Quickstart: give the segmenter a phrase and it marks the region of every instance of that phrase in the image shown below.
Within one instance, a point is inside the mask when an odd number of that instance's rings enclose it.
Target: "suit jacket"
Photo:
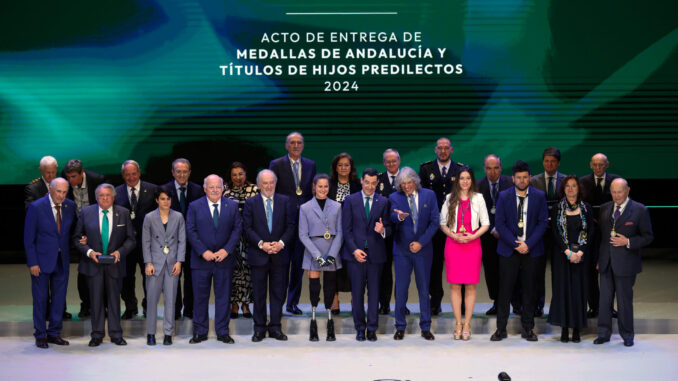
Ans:
[[[374,231],[375,224],[381,219],[385,229],[385,237],[392,235],[392,225],[389,216],[390,205],[387,199],[375,193],[373,196],[369,219],[366,217],[364,202],[361,191],[348,196],[344,202],[342,216],[342,225],[344,232],[344,245],[342,257],[345,261],[358,263],[353,254],[356,249],[364,250],[367,242],[368,253],[367,254],[367,262],[371,264],[385,263],[387,260],[387,255],[385,239],[382,235]]]
[[[585,201],[591,204],[592,206],[597,207],[607,202],[612,201],[610,190],[610,185],[613,180],[619,177],[618,175],[606,173],[603,190],[602,194],[597,194],[595,190],[595,176],[591,173],[580,178],[580,183],[583,199]]]
[[[419,172],[419,176],[421,180],[421,187],[424,188],[433,190],[436,196],[438,209],[440,209],[445,199],[446,195],[450,193],[457,175],[461,170],[465,168],[465,164],[457,163],[452,160],[451,159],[448,165],[448,169],[445,176],[442,176],[437,160],[434,160],[421,164]]]
[[[418,218],[416,234],[414,231],[414,225],[408,200],[406,195],[400,191],[393,193],[389,196],[390,206],[391,222],[395,225],[394,230],[394,242],[393,255],[405,255],[410,253],[409,246],[411,242],[416,241],[420,243],[422,247],[418,254],[433,256],[433,251],[432,238],[439,228],[439,209],[437,205],[436,195],[433,191],[422,188],[418,194]],[[403,222],[399,221],[398,214],[392,210],[397,209],[410,214]]]
[[[142,244],[144,263],[152,263],[159,275],[165,264],[172,267],[177,262],[185,262],[186,242],[185,222],[181,213],[170,209],[166,230],[164,227],[158,209],[145,215],[143,226]],[[163,250],[166,244],[169,249],[169,253],[165,254]]]
[[[127,209],[135,214],[135,218],[131,220],[136,233],[137,241],[137,246],[141,248],[141,239],[143,223],[145,215],[151,211],[157,208],[157,203],[155,202],[154,195],[156,185],[140,180],[141,185],[137,197],[137,202],[135,210],[131,210],[127,188],[126,184],[119,185],[115,188],[116,194],[114,203]]]
[[[641,248],[650,244],[654,238],[648,211],[644,205],[629,199],[624,211],[614,225],[616,233],[626,236],[630,241],[630,249],[625,246],[619,247],[612,246],[609,242],[612,226],[612,217],[614,209],[614,202],[609,202],[602,205],[600,209],[600,224],[602,235],[599,256],[599,272],[604,273],[611,267],[615,276],[631,276],[641,272]]]
[[[305,247],[305,253],[309,254],[311,258],[321,257],[326,258],[329,256],[337,258],[343,242],[342,217],[342,208],[341,204],[331,199],[326,200],[324,209],[322,209],[314,197],[311,200],[303,204],[300,209],[299,224],[299,238]],[[314,242],[315,238],[325,240],[323,237],[328,228],[329,232],[334,238],[327,252],[321,252]]]
[[[25,202],[25,210],[28,210],[29,205],[33,202],[45,196],[48,192],[48,188],[44,181],[42,177],[40,177],[29,184],[25,186],[24,190]]]
[[[477,185],[478,191],[483,195],[487,210],[489,214],[490,224],[489,232],[491,232],[495,225],[495,215],[490,212],[492,208],[493,202],[491,192],[491,184],[486,176],[481,179],[477,181]],[[504,190],[513,187],[514,185],[511,177],[505,175],[501,175],[497,181],[498,185],[497,199],[499,193]],[[496,207],[496,199],[495,202],[495,209]]]
[[[328,198],[336,201],[338,188],[338,181],[329,181],[329,187]],[[362,186],[359,181],[349,181],[349,194],[354,194],[352,193],[361,192]]]
[[[379,174],[378,177],[378,184],[376,192],[387,199],[391,194],[397,190],[391,185],[391,180],[388,171],[384,172]]]
[[[89,205],[96,204],[96,196],[95,191],[97,186],[105,182],[104,176],[92,171],[86,169],[82,169],[85,173],[85,185],[87,190]],[[73,188],[69,183],[69,188],[67,196],[70,200],[75,200]],[[61,176],[66,179],[64,170],[61,171]]]
[[[101,271],[103,266],[108,266],[109,274],[115,278],[125,277],[125,272],[124,259],[136,246],[136,237],[129,214],[129,212],[126,208],[115,205],[112,208],[112,229],[106,254],[110,254],[116,251],[120,252],[120,261],[114,264],[104,265],[96,263],[86,255],[89,249],[102,253],[103,250],[99,220],[99,207],[96,203],[82,209],[78,219],[77,224],[72,237],[72,242],[76,248],[84,257],[80,262],[78,267],[78,271],[83,274],[89,276],[97,276],[102,275]],[[88,241],[86,245],[80,244],[79,240],[83,235],[86,236]]]
[[[186,212],[188,209],[188,205],[192,202],[204,196],[205,196],[203,188],[199,185],[190,181],[186,185]],[[171,209],[177,211],[181,213],[181,208],[179,198],[175,184],[175,179],[165,184],[165,186],[170,189],[171,205]],[[183,215],[184,219],[186,218],[186,215]]]
[[[301,164],[301,177],[300,186],[302,190],[302,195],[298,196],[296,193],[296,187],[293,172],[290,163],[289,155],[272,160],[269,167],[277,176],[277,182],[275,192],[288,197],[295,203],[297,209],[304,203],[312,198],[312,181],[316,174],[316,165],[312,160],[302,157],[300,158]]]
[[[62,203],[61,212],[61,230],[58,232],[56,221],[53,214],[49,196],[45,196],[30,204],[26,216],[24,228],[24,244],[27,260],[27,266],[31,267],[36,265],[40,266],[41,272],[50,273],[54,271],[60,251],[63,268],[68,272],[69,266],[69,254],[71,231],[76,218],[76,208],[74,202],[67,199]]]
[[[247,262],[252,266],[262,266],[267,264],[269,260],[275,265],[285,265],[289,263],[289,245],[294,238],[295,228],[297,217],[296,215],[297,211],[295,202],[286,196],[281,194],[275,193],[273,199],[272,232],[268,231],[267,219],[262,195],[258,194],[246,200],[243,210],[243,226],[249,244],[247,251]],[[284,241],[285,246],[281,251],[274,255],[270,255],[266,253],[258,247],[259,241],[268,242]]]
[[[556,196],[554,200],[547,200],[550,206],[551,205],[559,201],[564,197],[563,191],[561,188],[563,179],[567,176],[557,171],[555,175],[556,181],[554,185],[555,196]],[[547,179],[544,172],[543,172],[531,177],[530,184],[531,187],[538,189],[546,194],[548,190],[547,185]]]
[[[229,199],[221,197],[221,207],[218,226],[216,229],[213,220],[213,209],[205,196],[194,201],[189,205],[186,222],[186,235],[191,247],[191,269],[208,270],[215,268],[226,268],[231,267],[237,262],[235,249],[242,232],[242,220],[238,208],[238,203]],[[206,261],[201,255],[208,250],[215,252],[223,248],[230,254],[222,262]]]
[[[517,246],[516,242],[518,235],[518,217],[515,186],[511,188],[500,192],[496,207],[497,211],[496,213],[495,226],[496,230],[499,234],[499,239],[497,249],[497,253],[505,257],[510,257]],[[549,215],[545,195],[543,192],[530,186],[528,189],[528,198],[526,228],[526,243],[529,249],[529,255],[532,257],[538,257],[544,254],[543,236],[548,226],[548,221]]]

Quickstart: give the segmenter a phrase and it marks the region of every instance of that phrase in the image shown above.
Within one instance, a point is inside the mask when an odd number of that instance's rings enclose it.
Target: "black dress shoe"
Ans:
[[[147,345],[151,346],[155,346],[156,344],[156,339],[154,334],[148,334],[147,337]]]
[[[253,317],[252,313],[249,311],[245,312],[242,313],[244,314],[242,314],[244,318],[248,318],[248,319]]]
[[[100,338],[91,338],[88,345],[90,347],[96,347],[102,344],[102,339]]]
[[[332,341],[330,342],[336,341],[335,331],[334,322],[333,320],[328,320],[327,323],[327,334],[326,341]]]
[[[569,340],[569,335],[568,328],[562,328],[561,332],[561,336],[560,341],[564,343],[567,343]]]
[[[405,313],[406,315],[410,315],[411,312],[410,311],[406,306],[405,309]]]
[[[598,315],[598,311],[596,310],[589,310],[587,313],[587,318],[596,318]]]
[[[440,314],[441,310],[441,307],[439,306],[435,306],[437,307],[431,307],[431,314],[432,316],[436,316]]]
[[[598,338],[594,339],[593,344],[598,345],[611,341],[610,340],[609,338],[596,337]]]
[[[239,317],[239,313],[237,312],[231,312],[230,314],[230,318],[233,319],[237,319]]]
[[[87,317],[91,316],[91,314],[90,309],[85,307],[81,307],[81,309],[77,316],[82,319]]]
[[[507,338],[507,333],[506,331],[502,331],[496,330],[492,335],[490,339],[492,341],[500,341],[506,338]]]
[[[376,331],[372,331],[368,330],[366,334],[366,337],[368,341],[373,342],[377,341],[377,338]]]
[[[317,321],[313,318],[310,323],[310,328],[309,341],[315,342],[319,341],[317,326]]]
[[[522,307],[516,308],[514,306],[513,311],[513,313],[516,315],[522,315]]]
[[[288,338],[285,334],[280,331],[276,331],[272,332],[269,332],[269,337],[275,339],[279,341],[287,341],[288,339]]]
[[[534,317],[542,317],[544,314],[543,310],[543,306],[537,306],[534,313]]]
[[[581,339],[579,329],[575,329],[577,328],[573,329],[571,340],[573,343],[577,343],[581,342]]]
[[[289,305],[286,307],[286,311],[294,315],[302,315],[303,313],[298,307],[297,305],[292,306]]]
[[[229,334],[225,334],[223,335],[217,336],[217,340],[222,342],[226,344],[234,344],[235,342]]]
[[[66,320],[71,320],[72,318],[72,314],[66,311],[64,311],[62,317],[62,319],[68,321]]]
[[[356,334],[356,340],[360,342],[365,341],[366,339],[365,332],[361,330],[358,330]]]
[[[203,341],[206,341],[208,337],[207,334],[201,334],[203,335],[195,334],[194,334],[192,338],[189,340],[189,344],[197,344]]]
[[[521,337],[527,340],[527,341],[534,342],[538,341],[538,337],[537,336],[532,329],[528,329],[530,330],[523,330],[522,334],[521,332]]]
[[[337,309],[332,309],[331,312],[333,316],[335,316],[339,315],[341,311],[340,310],[339,308],[335,308]]]
[[[489,316],[491,315],[495,315],[497,314],[496,305],[493,305],[492,307],[485,312],[485,314]]]
[[[172,345],[172,336],[169,335],[165,335],[163,341],[163,345]]]
[[[633,346],[634,344],[634,343],[633,339],[629,338],[630,339],[624,339],[624,346],[629,347]]]
[[[124,340],[125,339],[121,337],[119,338],[112,338],[111,341],[114,344],[118,346],[126,346],[127,344],[128,343]]]
[[[390,307],[386,305],[383,305],[379,310],[379,314],[386,315],[390,313]]]
[[[252,337],[252,342],[261,342],[265,337],[265,332],[255,332]]]
[[[69,344],[70,343],[66,340],[65,340],[59,336],[47,336],[47,342],[50,343],[57,345],[64,346],[68,346]]]
[[[138,310],[127,310],[122,314],[121,319],[124,320],[128,320],[133,318],[138,314]]]
[[[396,340],[403,340],[404,336],[404,330],[396,330],[396,331],[393,337],[395,341]]]
[[[618,317],[618,314],[616,310],[612,309],[611,313],[611,317],[615,319],[619,318]]]
[[[192,312],[184,312],[183,316],[185,317],[183,318],[187,318],[192,320],[193,319],[193,315]]]
[[[48,347],[48,345],[47,338],[36,338],[35,343],[36,343],[36,347],[43,349],[49,348]]]
[[[431,331],[430,331],[426,330],[428,331],[423,331],[422,330],[421,335],[425,340],[429,341],[433,341],[435,338],[433,334],[432,335]]]

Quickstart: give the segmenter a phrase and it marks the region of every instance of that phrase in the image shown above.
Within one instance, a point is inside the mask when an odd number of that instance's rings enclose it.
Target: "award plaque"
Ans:
[[[115,262],[115,257],[111,255],[101,255],[97,257],[99,265],[100,264],[108,265],[110,264],[114,264]]]

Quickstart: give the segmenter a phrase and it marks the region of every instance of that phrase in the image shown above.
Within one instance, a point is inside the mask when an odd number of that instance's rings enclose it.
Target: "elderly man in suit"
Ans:
[[[562,181],[566,176],[558,171],[561,158],[561,152],[555,147],[548,147],[542,153],[544,172],[538,174],[531,178],[529,185],[545,193],[549,212],[563,197],[562,186]],[[534,314],[535,318],[543,316],[543,308],[545,300],[545,275],[547,259],[551,257],[553,252],[557,250],[554,244],[550,228],[548,228],[543,240],[545,252],[544,256],[539,257],[537,264],[535,285],[536,289],[536,304]]]
[[[374,169],[368,168],[363,171],[361,181],[362,191],[348,196],[344,201],[342,216],[342,226],[344,234],[344,246],[342,256],[347,267],[352,289],[352,309],[354,324],[357,333],[356,340],[361,341],[367,340],[372,341],[377,341],[379,290],[380,279],[387,256],[385,238],[391,234],[391,224],[389,216],[389,204],[387,199],[375,193],[378,182],[378,172]],[[367,320],[365,317],[364,298],[366,286],[368,291],[368,309]]]
[[[282,305],[284,301],[290,255],[289,248],[290,242],[294,239],[297,208],[294,200],[276,192],[277,177],[272,170],[261,170],[257,176],[257,185],[261,193],[247,199],[243,211],[243,227],[249,243],[248,248],[248,262],[251,268],[252,284],[254,302],[253,307],[254,333],[252,337],[252,342],[259,342],[264,339],[267,329],[269,337],[282,341],[287,340],[287,336],[283,333],[281,327]],[[270,302],[270,320],[267,325],[266,306],[267,290]]]
[[[388,197],[391,204],[391,221],[394,225],[394,247],[393,252],[395,272],[395,290],[396,304],[395,319],[396,331],[394,335],[395,340],[403,340],[407,323],[405,316],[405,312],[411,276],[414,271],[419,299],[421,317],[420,322],[421,336],[427,340],[434,340],[434,335],[430,332],[431,320],[431,311],[430,302],[428,297],[431,269],[434,253],[432,238],[439,228],[439,210],[435,193],[430,190],[421,187],[420,180],[415,171],[408,167],[403,167],[396,179],[395,187],[398,191],[393,193]]]
[[[598,323],[598,337],[594,340],[594,344],[601,344],[609,341],[612,331],[612,322],[611,311],[615,292],[618,311],[618,329],[625,346],[633,346],[634,342],[633,309],[633,287],[637,274],[641,272],[641,249],[651,243],[653,239],[653,234],[650,218],[647,209],[643,204],[633,201],[628,197],[630,189],[626,180],[622,178],[614,179],[610,186],[612,201],[602,205],[600,209],[600,222],[602,238],[598,263],[600,275],[600,301]]]
[[[491,337],[491,341],[499,341],[507,337],[506,329],[509,313],[509,305],[517,279],[520,275],[522,288],[521,292],[522,296],[523,309],[521,319],[523,330],[521,336],[529,341],[538,341],[537,337],[533,330],[534,324],[535,299],[534,294],[535,272],[537,268],[538,258],[544,255],[543,237],[548,225],[548,210],[544,193],[537,189],[530,186],[530,170],[528,164],[519,160],[513,166],[513,187],[500,192],[496,207],[495,222],[495,228],[499,235],[497,250],[499,257],[499,290],[497,304],[497,330]]]
[[[76,211],[75,204],[66,198],[68,187],[67,181],[62,178],[54,178],[50,184],[49,194],[37,200],[30,204],[27,212],[24,229],[24,244],[31,280],[33,303],[33,316],[36,342],[36,346],[40,348],[48,348],[48,342],[58,345],[69,345],[68,341],[61,338],[62,323],[69,273],[69,252],[71,227],[75,221]],[[48,319],[50,328],[45,325]]]
[[[24,188],[25,201],[24,202],[26,211],[32,202],[47,195],[51,181],[57,176],[57,168],[58,164],[55,158],[51,156],[43,156],[40,161],[39,170],[41,173],[41,177],[34,180]]]
[[[171,209],[181,213],[184,219],[186,219],[187,210],[190,203],[204,196],[203,188],[199,185],[189,180],[191,173],[191,164],[186,158],[179,158],[173,161],[171,173],[174,179],[164,185],[170,190],[171,204]],[[175,314],[175,319],[180,319],[183,307],[183,316],[189,318],[193,318],[193,299],[192,280],[190,264],[190,254],[191,250],[190,245],[187,244],[185,251],[189,254],[185,256],[186,261],[182,271],[184,278],[183,300],[182,297],[181,282],[178,278],[179,282],[176,295]]]
[[[497,245],[499,235],[495,228],[496,203],[500,192],[514,186],[511,177],[501,174],[502,170],[502,166],[501,159],[496,154],[490,154],[485,157],[483,166],[486,176],[477,181],[478,192],[482,194],[484,198],[490,221],[489,234],[484,234],[481,236],[482,256],[485,278],[490,299],[493,301],[493,305],[486,313],[486,315],[496,315],[496,305],[499,283],[499,259],[497,255]]]
[[[598,316],[599,299],[600,292],[598,284],[598,271],[596,267],[598,260],[601,239],[599,211],[601,205],[612,200],[610,192],[610,186],[613,180],[620,176],[608,173],[609,163],[607,156],[602,153],[597,153],[591,158],[590,167],[593,172],[580,178],[583,200],[592,206],[596,227],[591,248],[591,255],[585,257],[589,273],[588,282],[589,286],[588,295],[589,310],[586,316],[593,318]],[[616,313],[613,309],[612,316],[616,318]]]
[[[194,344],[207,340],[209,325],[208,309],[211,289],[214,283],[215,301],[215,329],[218,340],[227,344],[235,343],[229,333],[230,312],[229,307],[233,271],[236,263],[235,248],[242,231],[242,224],[237,202],[223,197],[223,178],[213,174],[204,178],[204,190],[206,196],[192,202],[189,206],[186,223],[186,234],[192,248],[191,255],[192,278],[194,295],[193,336],[189,343]]]
[[[75,202],[77,213],[80,213],[83,207],[96,203],[95,188],[104,182],[104,176],[89,170],[83,168],[82,162],[77,159],[72,159],[67,162],[65,167],[62,171],[62,177],[68,180],[69,186],[67,197]],[[78,272],[77,281],[77,285],[79,296],[81,300],[81,308],[78,317],[82,319],[91,315],[90,308],[89,291],[87,287],[87,278],[82,274]]]
[[[141,240],[143,221],[146,214],[155,209],[156,205],[153,196],[156,185],[140,180],[141,172],[139,164],[133,160],[127,160],[122,164],[121,171],[124,183],[116,187],[115,204],[124,207],[129,210],[130,217],[137,237],[135,249],[125,258],[124,265],[126,269],[126,275],[123,280],[122,291],[122,296],[126,309],[122,316],[123,320],[131,319],[138,314],[138,301],[135,294],[135,288],[136,269],[138,265],[142,280],[144,276],[144,267]],[[146,283],[142,281],[144,296],[141,305],[146,316]]]
[[[285,147],[289,154],[271,161],[269,168],[276,175],[277,181],[275,192],[288,197],[296,206],[296,216],[301,205],[312,198],[312,181],[316,174],[316,165],[312,160],[301,157],[304,147],[304,139],[300,132],[292,132],[287,136]],[[298,239],[298,230],[294,231],[292,239],[286,243],[291,256],[289,275],[289,282],[286,307],[287,312],[297,315],[303,314],[298,306],[301,290],[303,273],[302,264],[305,247]]]
[[[108,332],[112,342],[117,345],[127,345],[122,336],[122,330],[120,322],[120,295],[125,269],[123,265],[123,260],[134,248],[136,244],[135,232],[127,209],[114,204],[115,190],[111,184],[103,183],[95,189],[97,204],[84,207],[81,212],[73,236],[73,244],[84,257],[77,270],[87,276],[92,311],[92,327],[90,347],[95,347],[101,345],[104,334],[105,318],[108,317]],[[114,263],[101,264],[99,258],[103,255],[114,257]],[[104,310],[104,299],[107,303],[107,314]],[[83,237],[87,238],[87,243],[80,243]]]

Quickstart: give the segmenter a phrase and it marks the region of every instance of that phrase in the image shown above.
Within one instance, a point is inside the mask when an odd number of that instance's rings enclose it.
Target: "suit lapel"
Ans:
[[[56,219],[55,218],[52,209],[51,203],[49,197],[47,197],[45,205],[41,212],[45,214],[44,218],[48,219],[50,222],[50,227],[55,231],[57,231]],[[62,212],[62,216],[63,218],[63,214]],[[62,218],[62,222],[63,224],[63,220]]]
[[[324,222],[325,218],[325,215],[319,205],[317,201],[314,196],[311,206],[313,210],[317,216],[318,216],[319,220]],[[326,200],[325,207],[326,209],[330,207],[329,204]]]

